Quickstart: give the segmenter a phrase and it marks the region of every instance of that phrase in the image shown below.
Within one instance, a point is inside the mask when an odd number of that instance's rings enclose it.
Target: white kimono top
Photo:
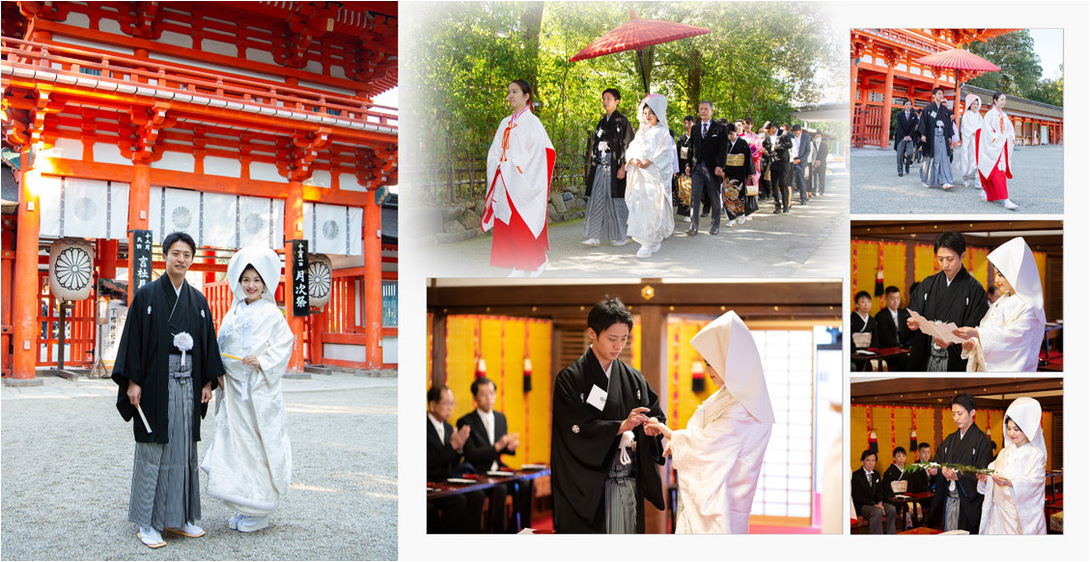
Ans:
[[[508,225],[512,217],[511,203],[536,239],[540,235],[546,224],[548,199],[555,156],[555,150],[543,126],[527,105],[519,114],[506,117],[499,125],[487,155],[487,183],[489,187],[485,202],[485,209],[481,221],[482,230],[489,231],[497,219]]]
[[[985,115],[977,136],[976,149],[978,170],[983,182],[996,169],[1005,174],[1007,178],[1013,178],[1009,166],[1009,156],[1014,147],[1015,131],[1012,123],[1005,113],[993,106]]]
[[[977,170],[976,139],[976,132],[983,126],[983,119],[979,112],[967,109],[961,118],[960,126],[962,143],[961,146],[961,168],[963,176],[967,176]],[[966,99],[966,107],[972,104],[972,98],[979,99],[974,95],[970,94]]]

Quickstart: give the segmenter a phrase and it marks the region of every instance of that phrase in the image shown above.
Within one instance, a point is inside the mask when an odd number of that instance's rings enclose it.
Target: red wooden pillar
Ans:
[[[861,146],[861,141],[863,133],[861,123],[856,122],[857,109],[858,83],[858,60],[861,55],[860,51],[861,47],[853,43],[852,48],[850,66],[850,82],[851,86],[849,122],[853,128],[852,139],[855,146]],[[855,127],[859,127],[858,131]]]
[[[40,218],[39,198],[35,188],[40,178],[40,172],[32,168],[30,153],[31,144],[21,146],[20,165],[20,192],[17,216],[17,235],[12,290],[13,346],[12,378],[25,383],[34,379],[36,366],[39,304],[38,305],[39,285],[38,265]]]
[[[99,239],[96,243],[96,257],[99,262],[99,277],[107,279],[115,279],[117,275],[117,262],[119,242],[116,240]]]
[[[885,149],[889,146],[890,127],[892,114],[893,86],[895,79],[894,68],[897,63],[898,54],[894,52],[889,52],[886,57],[887,69],[884,85],[883,95],[882,116],[882,121],[879,127],[879,135],[878,144],[880,148]]]
[[[135,275],[136,260],[131,259],[132,250],[135,246],[133,234],[133,230],[147,230],[149,226],[150,176],[150,166],[147,161],[133,160],[132,179],[130,183],[128,223],[128,243],[130,249],[128,295],[128,300],[131,304],[136,289],[134,281]]]
[[[0,355],[3,361],[4,376],[11,376],[11,359],[8,355],[12,335],[10,330],[12,306],[12,275],[14,263],[15,251],[14,231],[15,219],[8,217],[3,217],[2,244],[0,251],[0,284],[4,288],[0,301],[0,323],[4,328],[0,338]]]
[[[382,305],[381,240],[381,207],[372,199],[368,199],[364,207],[363,241],[364,261],[364,315],[366,352],[368,368],[376,369],[382,366]]]
[[[304,345],[305,317],[294,316],[293,312],[292,279],[294,275],[292,253],[291,240],[303,239],[303,185],[301,181],[291,180],[288,184],[288,196],[285,202],[285,253],[286,257],[284,283],[285,305],[286,317],[295,339],[293,351],[288,367],[288,373],[293,374],[303,373],[304,368]]]

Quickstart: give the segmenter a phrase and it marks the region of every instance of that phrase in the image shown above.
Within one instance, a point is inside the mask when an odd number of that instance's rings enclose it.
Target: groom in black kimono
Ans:
[[[620,231],[613,233],[616,242],[626,241],[627,208],[624,202],[626,186],[625,151],[634,137],[634,131],[627,117],[617,109],[621,97],[618,89],[608,88],[602,92],[602,102],[605,112],[597,124],[595,132],[588,141],[587,158],[589,165],[585,175],[585,195],[588,207],[585,219],[584,234],[588,237],[584,244],[595,245],[604,232],[608,235],[605,222],[614,219],[610,214],[618,214],[617,205],[622,209],[616,219],[620,219]],[[601,166],[609,178],[607,197],[596,199],[608,203],[605,208],[595,209],[595,213],[590,213],[596,174]]]
[[[982,513],[983,497],[977,490],[977,479],[975,474],[962,474],[945,467],[929,469],[929,474],[937,477],[928,521],[930,526],[947,531],[958,529],[977,534]],[[975,397],[967,393],[959,393],[951,400],[951,414],[957,429],[945,438],[936,452],[935,462],[968,465],[985,469],[992,460],[992,443],[985,433],[975,425]]]
[[[665,509],[658,466],[664,463],[660,438],[647,436],[642,429],[643,423],[652,418],[661,421],[665,419],[657,398],[640,372],[618,359],[626,344],[633,324],[632,316],[619,299],[597,302],[588,315],[588,335],[593,345],[582,357],[557,375],[553,393],[551,466],[554,503],[554,529],[560,533],[644,533],[644,498],[660,509]],[[633,442],[635,450],[626,445]]]
[[[934,322],[952,322],[959,326],[978,326],[988,309],[987,295],[982,286],[961,266],[967,246],[960,232],[948,231],[942,233],[934,242],[934,249],[941,271],[926,278],[915,286],[907,308]],[[921,332],[913,336],[911,349],[906,368],[909,371],[966,371],[967,360],[961,358],[962,345],[938,340]],[[914,331],[918,330],[918,324],[911,317],[907,322],[909,328]]]
[[[219,376],[224,374],[211,311],[203,294],[186,282],[185,277],[195,254],[195,243],[187,233],[175,232],[166,236],[162,244],[166,270],[159,278],[136,291],[129,308],[111,377],[119,386],[116,406],[125,421],[133,421],[136,450],[128,519],[139,526],[138,536],[150,549],[166,546],[159,532],[164,530],[190,537],[201,537],[205,532],[194,523],[200,516],[199,487],[197,476],[196,442],[200,440],[200,426]],[[142,410],[150,429],[146,428],[137,407]]]

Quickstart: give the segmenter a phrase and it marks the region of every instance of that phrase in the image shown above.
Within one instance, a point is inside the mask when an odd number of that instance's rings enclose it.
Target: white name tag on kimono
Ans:
[[[607,393],[595,384],[591,390],[586,403],[596,408],[600,411],[603,411],[607,398]]]

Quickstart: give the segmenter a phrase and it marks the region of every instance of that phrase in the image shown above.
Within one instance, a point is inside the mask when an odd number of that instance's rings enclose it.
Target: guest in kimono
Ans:
[[[978,169],[977,165],[976,142],[977,133],[984,123],[979,111],[981,102],[979,97],[974,94],[967,94],[965,101],[966,110],[961,117],[960,127],[961,135],[960,166],[964,186],[973,186],[981,188],[977,183]]]
[[[757,176],[750,147],[739,135],[735,123],[727,123],[726,162],[724,168],[724,201],[728,218],[727,226],[732,227],[738,224],[744,224],[748,215],[756,211],[757,207],[756,195],[747,196],[746,186],[756,182]]]
[[[613,245],[620,246],[627,243],[626,229],[628,212],[624,199],[626,150],[634,135],[633,130],[626,116],[616,110],[620,100],[620,91],[608,87],[602,94],[602,103],[605,113],[598,122],[594,136],[590,139],[588,149],[591,166],[586,178],[586,189],[587,205],[584,224],[584,245],[597,246],[602,238],[614,241]]]
[[[955,335],[970,340],[962,345],[962,357],[968,360],[968,370],[998,372],[1036,372],[1038,364],[1038,356],[1044,332],[1045,318],[1043,307],[1043,292],[1035,258],[1030,248],[1022,237],[1017,237],[999,246],[988,255],[988,259],[995,268],[995,282],[1002,294],[993,306],[989,307],[978,327],[963,327],[955,330]]]
[[[893,452],[893,462],[887,468],[883,475],[882,481],[883,491],[886,498],[891,498],[900,493],[908,491],[909,476],[906,472],[907,451],[903,447],[897,446]],[[918,521],[921,516],[917,502],[906,502],[904,528],[908,529],[913,526],[913,521]],[[904,489],[899,492],[894,490],[894,482],[903,482]]]
[[[742,120],[743,127],[738,135],[749,145],[751,151],[754,167],[754,174],[751,185],[758,187],[756,197],[753,202],[753,207],[755,212],[760,197],[759,184],[761,165],[761,160],[763,153],[763,149],[761,135],[754,131],[753,119],[748,117]]]
[[[966,247],[964,237],[958,232],[948,231],[939,235],[934,244],[935,256],[941,271],[924,279],[913,288],[908,307],[929,320],[940,322],[952,322],[959,326],[978,326],[988,309],[986,293],[983,288],[962,266]],[[961,357],[962,345],[936,339],[921,332],[913,336],[907,367],[908,371],[966,371],[967,361]],[[910,318],[907,322],[910,329],[914,331],[918,330],[918,323]]]
[[[704,360],[708,375],[719,388],[696,409],[685,429],[670,430],[664,423],[648,420],[644,430],[651,435],[663,434],[670,440],[665,452],[672,455],[679,485],[679,503],[676,533],[747,534],[749,529],[749,518],[764,456],[771,434],[774,417],[758,349],[747,327],[734,311],[729,311],[706,326],[692,338],[691,343]]]
[[[162,244],[166,271],[156,281],[146,284],[135,292],[124,326],[112,375],[118,386],[117,408],[125,421],[132,421],[136,445],[129,508],[129,520],[138,525],[138,538],[149,548],[165,547],[160,531],[164,530],[187,537],[201,537],[206,532],[194,523],[201,518],[197,467],[198,463],[196,442],[200,440],[200,419],[205,415],[219,376],[224,373],[211,312],[204,295],[186,282],[185,277],[195,255],[195,243],[187,233],[175,232],[165,236]]]
[[[277,508],[291,484],[292,459],[281,380],[286,371],[293,351],[294,337],[283,314],[276,304],[274,295],[281,276],[281,260],[274,250],[261,247],[245,247],[236,252],[228,264],[227,278],[235,300],[224,317],[218,339],[226,372],[217,399],[215,432],[201,467],[208,473],[208,494],[223,500],[236,513],[228,522],[229,528],[243,532],[252,532],[268,527],[270,516]]]
[[[898,177],[900,177],[909,172],[915,151],[913,137],[918,125],[918,118],[913,108],[913,103],[911,99],[905,99],[902,111],[897,114],[894,136],[896,151]]]
[[[954,133],[952,116],[945,103],[944,91],[940,86],[933,89],[932,103],[925,107],[918,125],[923,158],[920,174],[923,187],[941,186],[944,190],[951,190],[953,178],[950,163],[952,159],[952,138]]]
[[[850,332],[851,336],[850,349],[853,354],[861,348],[856,343],[856,334],[867,334],[873,339],[877,324],[871,316],[872,298],[868,291],[858,291],[854,298],[856,310],[852,313],[850,321]],[[861,371],[865,369],[869,361],[852,359],[852,371]],[[862,346],[863,350],[877,342],[870,341],[867,345]],[[865,342],[869,338],[857,338]]]
[[[554,383],[552,413],[552,448],[551,457],[554,529],[560,533],[643,533],[645,498],[660,510],[664,509],[659,468],[664,462],[660,437],[647,435],[644,430],[645,421],[666,419],[656,396],[640,372],[618,359],[628,341],[633,322],[631,314],[620,300],[615,298],[598,302],[588,313],[588,336],[593,345],[582,357],[559,373]]]
[[[979,528],[983,498],[977,488],[977,478],[972,474],[964,474],[945,467],[928,469],[929,476],[941,475],[936,484],[929,517],[929,524],[944,531],[964,530],[976,535]],[[959,392],[951,401],[951,415],[957,429],[946,437],[938,448],[935,463],[957,464],[985,468],[992,459],[992,445],[986,434],[975,425],[976,404],[974,395]]]
[[[921,470],[909,474],[908,479],[908,491],[911,493],[918,493],[933,492],[938,476],[931,475],[926,471]],[[932,449],[929,443],[925,442],[921,442],[917,448],[917,462],[923,463],[931,461],[932,453]],[[917,500],[921,510],[919,521],[925,523],[930,512],[931,500],[930,496]]]
[[[638,112],[641,125],[628,149],[626,169],[628,174],[625,201],[629,210],[627,235],[640,244],[636,257],[647,258],[660,249],[662,241],[673,233],[674,221],[669,189],[670,180],[679,170],[676,147],[666,125],[667,100],[661,94],[648,94],[640,104]]]
[[[758,137],[758,142],[761,146],[760,161],[758,162],[759,182],[758,200],[766,199],[772,196],[771,169],[773,144],[774,144],[776,127],[769,122],[766,122],[763,127]]]
[[[495,228],[492,239],[491,266],[512,268],[510,277],[539,276],[544,270],[547,260],[548,243],[547,222],[547,205],[553,167],[555,162],[555,150],[540,121],[531,111],[532,101],[531,87],[523,80],[515,80],[508,85],[507,100],[513,114],[503,120],[497,130],[487,156],[487,183],[489,187],[481,220],[481,228],[485,231]]]
[[[691,198],[691,179],[680,172],[674,176],[673,185],[673,203],[677,208],[677,215],[684,216],[686,222],[691,221],[689,217]],[[685,132],[679,136],[676,143],[677,147],[679,166],[688,160],[689,154],[692,149],[692,128],[696,120],[691,116],[685,116],[683,122]]]
[[[1046,522],[1044,513],[1045,493],[1045,466],[1047,455],[1041,424],[1041,407],[1039,402],[1030,397],[1019,397],[1010,404],[1004,417],[1004,446],[996,459],[987,467],[998,472],[992,475],[977,474],[977,489],[984,497],[980,527],[980,534],[1046,534]]]
[[[1015,133],[1013,125],[1004,110],[1007,95],[998,91],[994,93],[992,108],[985,114],[981,127],[977,130],[976,147],[977,162],[984,199],[988,201],[1001,201],[1005,209],[1016,210],[1020,208],[1008,198],[1007,187],[1007,180],[1013,177],[1010,170],[1009,158],[1014,149]]]

